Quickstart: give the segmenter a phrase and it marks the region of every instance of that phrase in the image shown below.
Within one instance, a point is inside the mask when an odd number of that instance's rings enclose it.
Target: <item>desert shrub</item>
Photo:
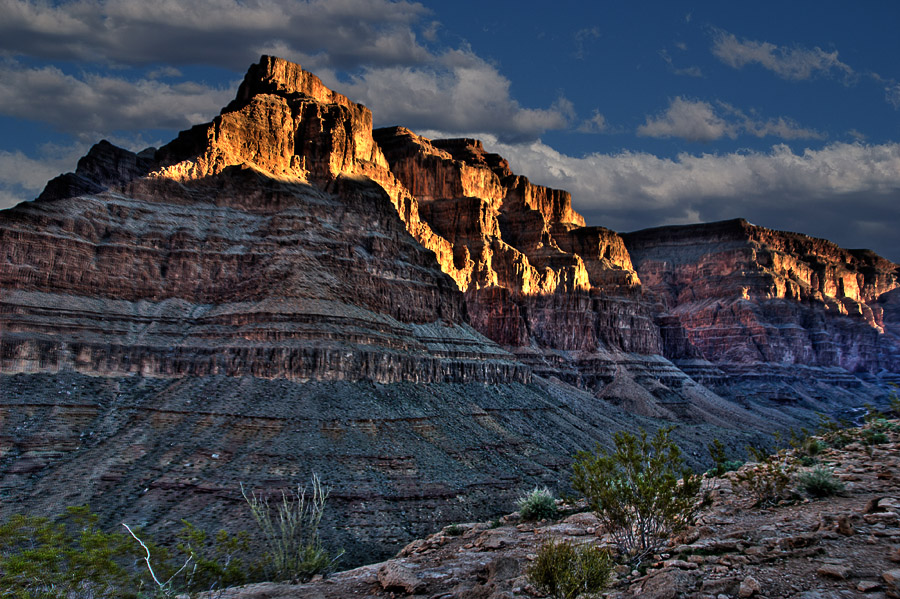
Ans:
[[[853,436],[846,430],[839,430],[825,435],[824,439],[827,445],[836,449],[842,449],[854,441]]]
[[[323,487],[318,477],[313,474],[310,494],[302,485],[289,492],[282,492],[281,501],[273,508],[266,498],[251,492],[249,496],[242,487],[242,492],[254,519],[263,533],[268,551],[267,560],[271,576],[278,580],[307,581],[316,574],[328,572],[342,555],[342,551],[333,556],[322,544],[319,535],[319,527],[324,511],[329,490]]]
[[[555,517],[557,513],[557,508],[554,497],[551,491],[546,487],[541,488],[535,487],[533,490],[519,497],[517,503],[520,515],[524,521],[535,521],[543,519],[549,519]]]
[[[770,454],[765,450],[750,446],[748,451],[757,463],[739,471],[738,480],[747,489],[754,500],[754,506],[761,507],[774,505],[788,496],[791,479],[790,475],[792,468],[780,454]]]
[[[866,428],[862,430],[861,437],[863,444],[869,446],[887,443],[889,439],[886,433],[881,430],[878,430],[874,428]]]
[[[732,472],[736,471],[742,467],[745,463],[741,460],[727,460],[723,465],[725,472]]]
[[[140,574],[133,566],[138,556],[130,540],[123,534],[103,532],[97,525],[98,517],[85,506],[69,507],[63,515],[55,519],[17,514],[0,524],[0,596],[22,599],[133,597],[141,585]]]
[[[576,545],[569,541],[561,542],[551,540],[541,546],[534,561],[528,569],[527,576],[530,582],[538,589],[556,599],[574,599],[580,596],[593,596],[602,591],[609,582],[611,576],[612,562],[607,552],[589,545]]]
[[[712,458],[714,465],[708,472],[711,476],[722,476],[726,471],[723,466],[727,460],[724,446],[719,439],[714,439],[707,447],[711,458]]]
[[[814,497],[826,497],[835,495],[844,489],[844,484],[835,477],[831,471],[821,467],[817,467],[812,470],[798,475],[798,481],[802,489],[808,494]]]
[[[444,530],[445,533],[450,536],[460,536],[466,532],[466,528],[457,524],[448,525]]]
[[[250,554],[249,535],[245,532],[230,534],[225,530],[221,530],[211,539],[207,532],[184,520],[182,529],[177,536],[178,540],[177,549],[190,560],[188,564],[173,581],[173,586],[185,591],[206,591],[244,584],[262,578],[262,565],[259,560],[247,561],[246,556]]]
[[[807,467],[815,465],[817,463],[817,459],[813,457],[806,455],[801,455],[798,459],[798,463],[802,466]]]
[[[613,537],[620,551],[635,562],[656,551],[668,537],[692,522],[698,510],[697,496],[701,487],[701,480],[684,466],[680,450],[669,437],[670,428],[658,429],[651,440],[643,429],[637,436],[622,430],[614,435],[615,449],[610,453],[598,446],[594,453],[579,452],[573,465],[573,487],[584,494],[593,510]]]
[[[825,443],[818,439],[813,437],[809,437],[802,443],[802,452],[809,457],[813,457],[821,453],[827,446]]]
[[[714,463],[713,467],[707,470],[706,474],[710,476],[720,477],[726,473],[734,471],[740,468],[744,462],[739,460],[730,460],[726,457],[724,445],[718,439],[714,439],[707,447],[710,455]]]

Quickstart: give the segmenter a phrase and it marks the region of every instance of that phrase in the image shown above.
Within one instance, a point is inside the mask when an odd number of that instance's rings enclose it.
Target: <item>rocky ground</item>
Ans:
[[[739,480],[753,465],[708,482],[711,501],[702,511],[696,525],[683,533],[639,571],[620,566],[604,598],[676,599],[775,598],[818,599],[900,597],[900,432],[890,431],[887,442],[869,447],[856,441],[841,449],[827,449],[816,456],[817,465],[829,468],[846,486],[839,496],[824,499],[796,498],[768,508],[754,507],[754,498]],[[412,543],[391,560],[346,571],[302,585],[262,583],[216,593],[220,599],[323,599],[408,596],[425,599],[506,599],[542,596],[528,581],[527,571],[541,544],[551,538],[601,545],[610,543],[595,515],[570,509],[560,520],[524,523],[515,513],[491,522],[457,525]],[[798,464],[799,452],[793,449],[784,456],[789,463]],[[795,475],[809,467],[798,466]]]

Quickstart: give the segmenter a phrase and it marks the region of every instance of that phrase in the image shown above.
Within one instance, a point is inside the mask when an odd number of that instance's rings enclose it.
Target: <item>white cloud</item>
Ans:
[[[67,74],[55,66],[30,68],[8,61],[0,64],[0,114],[48,123],[61,131],[72,133],[87,141],[93,141],[116,130],[152,129],[157,128],[178,129],[209,120],[233,97],[237,82],[225,88],[213,88],[190,82],[171,84],[149,79],[128,80],[123,78],[87,73],[76,76]]]
[[[791,119],[785,117],[761,119],[750,116],[729,104],[721,102],[717,103],[718,109],[708,102],[675,97],[664,112],[653,117],[648,116],[644,124],[637,128],[637,135],[660,138],[677,137],[688,141],[709,142],[725,137],[736,138],[739,134],[744,133],[758,137],[774,136],[783,139],[824,139],[825,135],[812,129],[802,127]]]
[[[682,67],[684,68],[675,67],[673,58],[666,49],[660,50],[659,55],[667,64],[670,70],[674,74],[699,78],[703,77],[703,72],[698,66]],[[676,47],[680,50],[685,51],[688,47],[682,43],[675,43]]]
[[[721,154],[680,154],[673,160],[642,152],[623,152],[616,154],[592,154],[582,157],[567,156],[539,141],[526,144],[506,144],[486,135],[485,147],[506,157],[515,172],[527,175],[534,182],[571,191],[575,207],[585,215],[588,222],[624,231],[660,225],[744,217],[761,225],[798,231],[831,239],[845,247],[870,247],[896,260],[900,260],[900,243],[893,226],[872,229],[866,222],[900,223],[900,144],[871,145],[834,142],[821,149],[796,153],[781,143],[768,151]],[[849,218],[846,206],[855,206]]]
[[[490,131],[503,139],[534,139],[547,130],[564,128],[575,115],[571,102],[562,97],[547,109],[524,108],[510,96],[510,81],[499,73],[495,67],[466,49],[445,52],[428,65],[396,67],[368,67],[348,81],[334,80],[333,75],[323,72],[325,83],[371,108],[379,126],[399,124],[415,129],[433,128],[456,133],[474,130]]]
[[[807,80],[819,74],[828,75],[836,75],[849,82],[855,76],[852,68],[839,60],[837,51],[827,52],[817,47],[810,49],[798,47],[790,48],[769,43],[744,39],[739,41],[733,34],[720,30],[716,30],[712,50],[713,54],[726,64],[738,69],[748,64],[757,63],[785,79],[796,80]]]
[[[648,116],[644,125],[639,126],[637,130],[638,135],[650,137],[677,137],[690,141],[708,142],[727,136],[732,138],[736,137],[736,132],[733,126],[717,115],[713,107],[708,102],[687,100],[677,96],[671,101],[667,110],[663,113],[652,118]]]

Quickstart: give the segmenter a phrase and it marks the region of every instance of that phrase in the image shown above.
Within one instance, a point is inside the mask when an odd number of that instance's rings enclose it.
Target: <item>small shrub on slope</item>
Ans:
[[[306,582],[316,574],[328,572],[344,552],[334,556],[322,545],[319,535],[319,525],[324,512],[329,490],[323,487],[318,477],[313,474],[310,494],[304,486],[282,494],[281,501],[275,506],[270,506],[268,499],[252,493],[248,495],[242,488],[242,492],[254,518],[264,535],[268,549],[269,569],[274,580],[288,580]]]
[[[530,521],[535,521],[543,519],[549,519],[555,517],[557,513],[557,509],[554,497],[550,490],[546,487],[541,488],[535,487],[532,491],[520,497],[517,501],[519,512],[523,520]]]
[[[761,507],[774,505],[788,496],[791,479],[790,474],[793,469],[786,461],[781,454],[770,454],[765,450],[759,449],[751,446],[747,449],[757,463],[749,466],[738,473],[738,481],[744,485],[754,499],[754,506]]]
[[[579,452],[573,465],[573,487],[584,494],[593,510],[613,537],[620,551],[636,563],[661,547],[670,536],[692,522],[699,508],[697,496],[701,488],[701,479],[684,466],[680,450],[669,437],[670,429],[659,429],[651,439],[643,429],[638,436],[622,431],[614,435],[615,449],[610,453],[598,446],[595,453]]]
[[[808,472],[802,473],[798,476],[798,480],[802,489],[811,496],[821,498],[835,495],[844,489],[844,484],[840,481],[829,471],[821,467],[817,467]]]
[[[577,546],[570,542],[558,542],[551,540],[540,547],[535,560],[529,568],[527,574],[529,581],[540,590],[555,599],[575,599],[580,596],[590,597],[598,594],[609,583],[612,567],[612,561],[607,552],[588,545]]]

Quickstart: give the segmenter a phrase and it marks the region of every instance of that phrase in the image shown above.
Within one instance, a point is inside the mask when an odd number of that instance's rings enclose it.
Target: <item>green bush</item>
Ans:
[[[699,508],[697,496],[701,487],[701,479],[684,466],[680,450],[669,437],[670,429],[658,429],[651,440],[642,429],[638,437],[622,430],[614,435],[615,449],[610,453],[598,446],[595,453],[579,452],[573,465],[573,486],[586,497],[592,509],[613,537],[620,551],[636,563],[661,547],[667,538],[692,522]]]
[[[887,443],[889,440],[888,436],[883,431],[871,428],[863,429],[861,437],[864,445],[870,446]]]
[[[141,574],[132,566],[139,556],[129,538],[123,534],[104,532],[97,527],[98,517],[85,506],[67,508],[66,513],[54,520],[47,518],[16,514],[0,525],[0,597],[22,599],[133,597],[142,585]]]
[[[844,489],[844,484],[835,477],[833,473],[821,467],[817,467],[812,470],[799,475],[798,480],[802,489],[808,494],[814,497],[827,497],[835,495]]]
[[[740,468],[744,462],[739,460],[728,460],[726,456],[724,446],[718,439],[714,439],[712,443],[707,446],[710,455],[714,463],[713,467],[706,471],[706,475],[713,477],[720,477],[726,473],[734,471]]]
[[[211,540],[206,531],[199,529],[187,521],[182,520],[183,528],[178,534],[177,550],[190,559],[187,567],[183,569],[173,582],[173,586],[188,592],[205,591],[239,585],[262,579],[262,564],[257,560],[249,561],[244,558],[250,553],[249,536],[245,531],[232,535],[222,529]]]
[[[462,526],[457,524],[453,524],[446,527],[444,530],[445,533],[450,536],[461,536],[466,532],[466,528]]]
[[[549,519],[555,517],[557,513],[557,508],[554,497],[551,491],[546,487],[541,488],[535,487],[533,490],[518,498],[517,503],[520,515],[524,521],[535,521],[543,519]]]
[[[258,496],[254,493],[248,495],[241,486],[242,492],[254,518],[263,533],[268,550],[268,569],[275,580],[307,581],[317,574],[329,572],[342,555],[342,551],[334,556],[322,545],[318,532],[329,490],[324,488],[317,476],[313,474],[311,494],[307,494],[306,487],[299,487],[289,493],[282,492],[281,500],[273,510],[267,498]]]
[[[588,545],[577,546],[570,542],[556,542],[551,540],[540,547],[535,560],[528,569],[527,574],[528,579],[536,588],[556,599],[575,599],[580,596],[594,596],[604,589],[611,578],[612,562],[607,552]]]

